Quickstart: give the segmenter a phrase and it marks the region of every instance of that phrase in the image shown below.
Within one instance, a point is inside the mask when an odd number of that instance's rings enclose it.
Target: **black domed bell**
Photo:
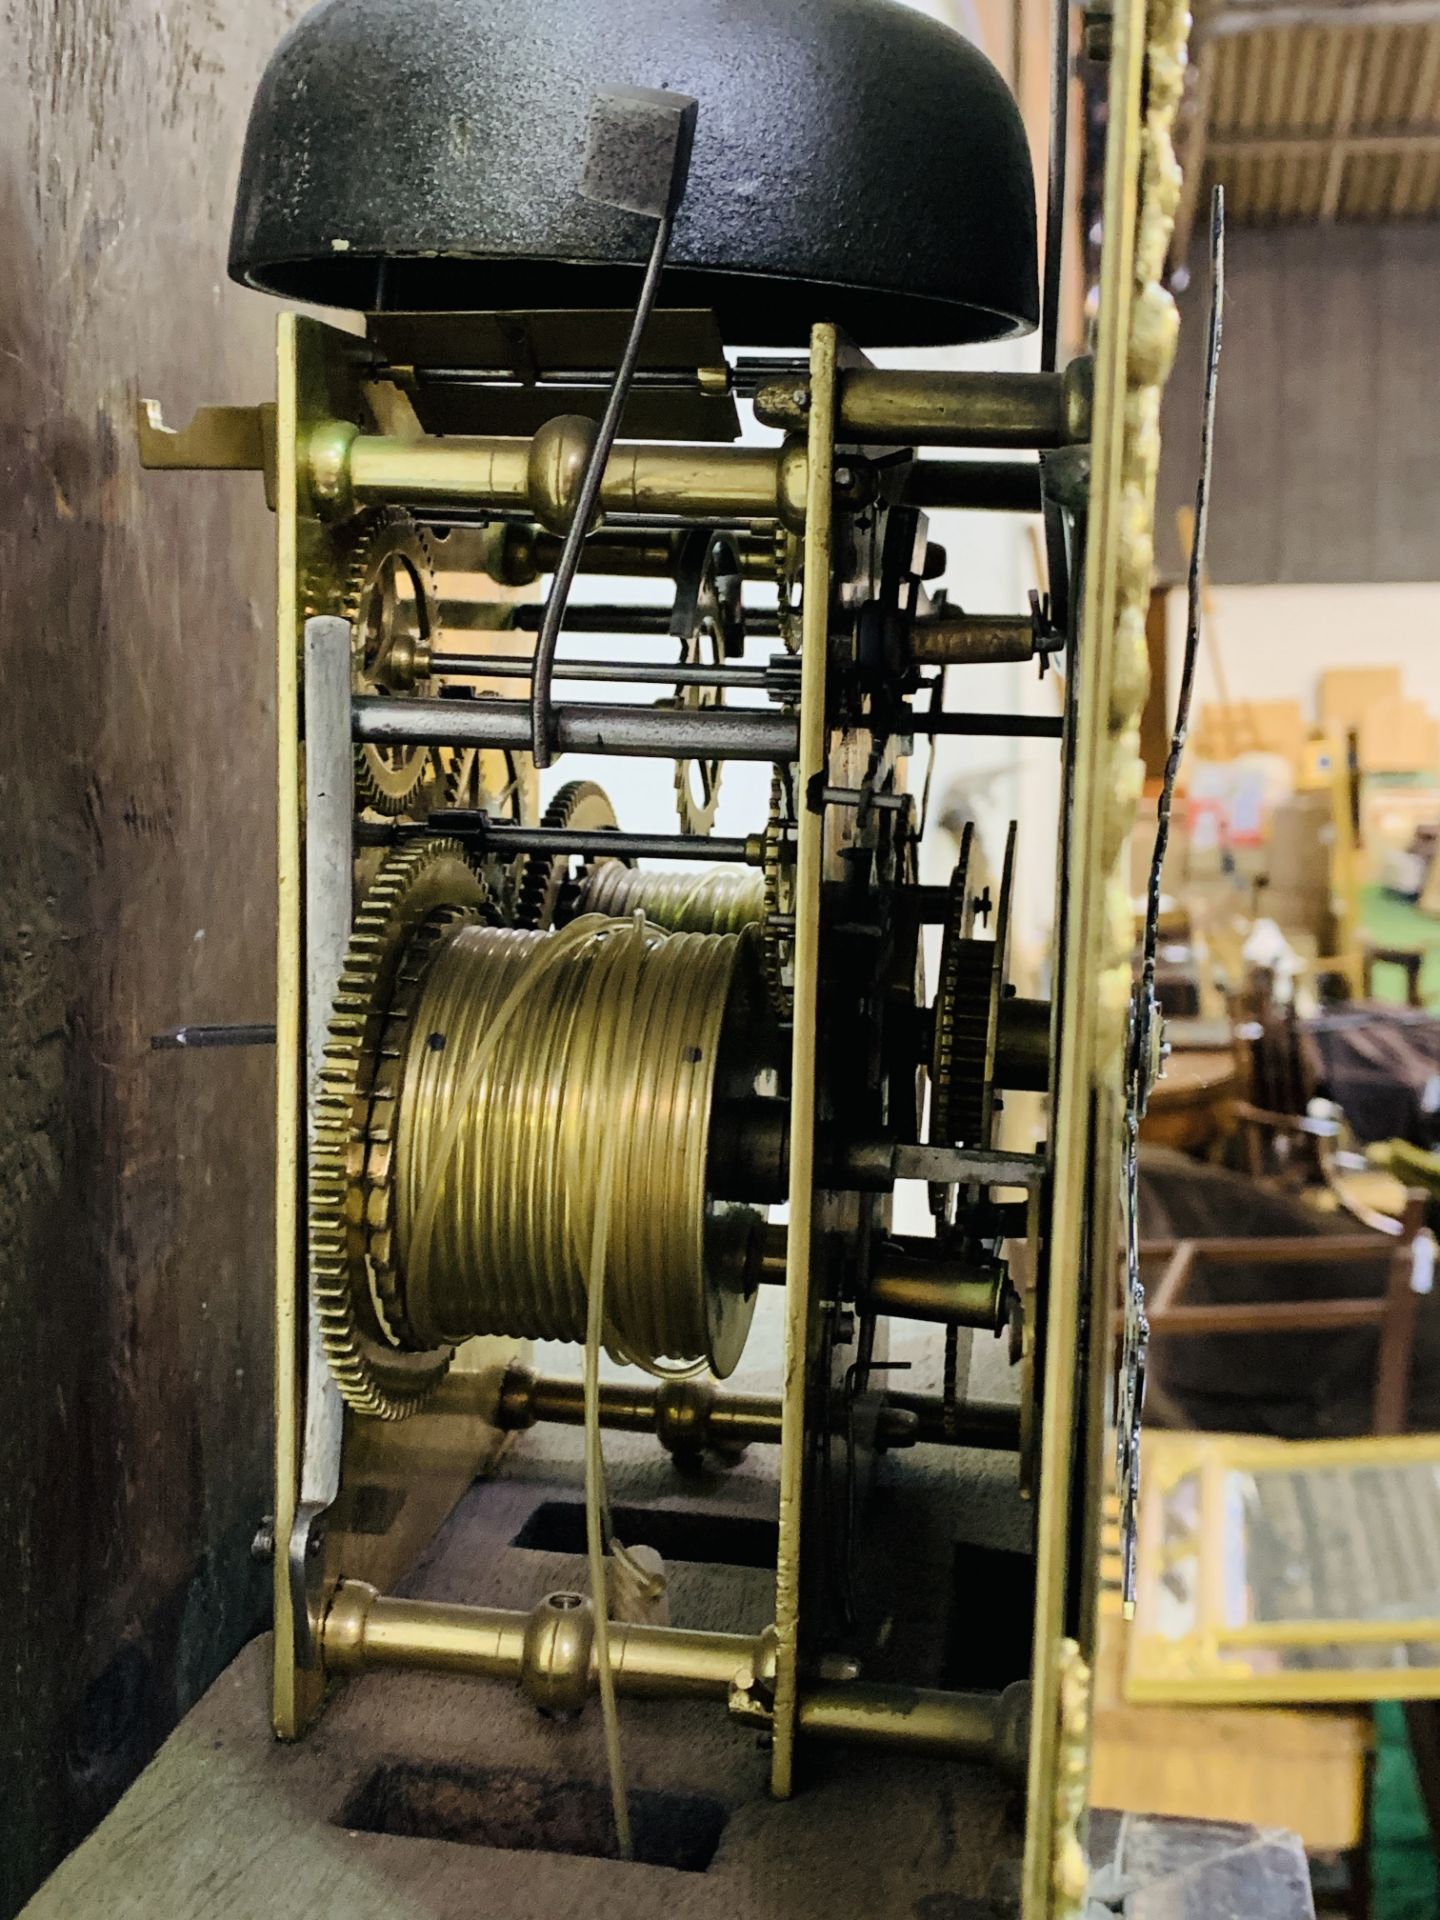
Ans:
[[[673,90],[700,102],[693,164],[661,294],[662,304],[713,307],[731,344],[799,345],[817,319],[838,321],[863,345],[950,344],[995,337],[1035,325],[1037,309],[1033,175],[1025,131],[1009,90],[985,57],[958,34],[892,0],[322,0],[277,48],[260,87],[247,136],[231,251],[231,273],[248,284],[294,298],[367,311],[616,307],[632,304],[654,225],[581,196],[589,113],[596,90],[623,84]]]

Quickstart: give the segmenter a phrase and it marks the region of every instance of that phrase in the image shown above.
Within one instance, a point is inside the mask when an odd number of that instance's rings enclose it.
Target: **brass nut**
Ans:
[[[657,1391],[655,1407],[655,1431],[662,1445],[672,1454],[694,1455],[702,1452],[707,1442],[709,1417],[715,1391],[706,1382],[698,1381],[667,1381]]]
[[[598,435],[598,423],[582,415],[564,415],[547,422],[533,437],[527,465],[527,491],[530,504],[540,524],[553,533],[564,534],[569,527],[587,466]]]
[[[483,547],[483,570],[498,584],[515,588],[533,585],[541,578],[542,571],[536,551],[535,529],[506,522],[494,522],[486,529]]]
[[[351,448],[360,431],[354,423],[341,420],[330,420],[318,424],[308,436],[302,470],[308,484],[309,503],[321,519],[339,519],[349,517],[356,509],[350,475]]]
[[[786,442],[780,453],[777,469],[777,509],[784,526],[801,533],[805,528],[809,477],[809,461],[807,445],[803,439],[793,438]]]
[[[1072,360],[1066,367],[1063,375],[1064,427],[1066,443],[1072,445],[1089,443],[1092,433],[1094,382],[1094,359],[1087,354]]]
[[[347,1580],[338,1585],[325,1616],[320,1637],[325,1668],[330,1672],[340,1673],[362,1670],[365,1664],[366,1630],[371,1609],[379,1597],[377,1588],[365,1582]]]
[[[994,1710],[993,1760],[997,1771],[1006,1779],[1016,1783],[1024,1783],[1028,1768],[1032,1705],[1030,1681],[1019,1681],[1012,1684],[1001,1693]]]
[[[574,1592],[556,1592],[543,1598],[528,1616],[524,1637],[520,1681],[525,1696],[542,1712],[555,1715],[579,1714],[588,1698],[594,1635],[593,1608],[588,1598]]]

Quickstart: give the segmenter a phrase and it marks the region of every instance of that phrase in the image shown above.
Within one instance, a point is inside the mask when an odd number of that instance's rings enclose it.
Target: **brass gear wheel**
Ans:
[[[534,931],[545,931],[554,926],[569,872],[569,855],[560,854],[529,854],[522,857],[513,922],[516,927]],[[613,805],[602,787],[591,781],[576,781],[559,788],[542,818],[540,826],[550,829],[615,829],[618,825]]]
[[[353,681],[356,692],[396,694],[429,689],[430,658],[438,625],[438,591],[433,550],[426,531],[404,510],[387,506],[364,515],[359,523],[342,599],[342,611],[352,627]],[[356,805],[391,817],[404,812],[420,793],[431,769],[430,749],[368,743],[357,748],[355,756]]]
[[[439,781],[440,803],[445,808],[463,807],[471,804],[472,777],[480,760],[479,749],[443,747],[436,750],[434,755]]]
[[[675,763],[675,793],[680,832],[686,835],[709,835],[714,829],[724,762],[717,760],[677,759]],[[719,666],[724,658],[723,638],[717,623],[705,616],[682,644],[680,663],[681,667]],[[678,688],[672,704],[676,710],[694,712],[708,710],[723,704],[723,688],[686,686]]]
[[[764,908],[761,923],[763,970],[771,1003],[780,1020],[788,1022],[793,1015],[795,883],[795,812],[790,784],[778,766],[772,776],[770,815],[764,838]]]
[[[457,841],[435,840],[389,853],[359,908],[333,1007],[321,1076],[308,1194],[309,1263],[315,1307],[331,1371],[346,1402],[356,1412],[389,1421],[415,1413],[444,1378],[453,1350],[403,1351],[393,1336],[399,1325],[394,1277],[392,1168],[396,1043],[434,944],[449,928],[486,919],[487,891]]]
[[[794,655],[799,654],[801,642],[800,610],[796,597],[796,588],[801,576],[803,557],[803,543],[796,534],[783,527],[776,529],[773,564],[773,570],[777,591],[777,608],[780,637],[787,653]]]
[[[984,1151],[991,1145],[995,1108],[995,1074],[1001,1004],[1004,996],[1014,882],[1016,827],[1011,823],[992,940],[974,938],[974,904],[970,873],[974,844],[973,823],[963,829],[959,860],[952,876],[935,1003],[931,1057],[930,1143]]]

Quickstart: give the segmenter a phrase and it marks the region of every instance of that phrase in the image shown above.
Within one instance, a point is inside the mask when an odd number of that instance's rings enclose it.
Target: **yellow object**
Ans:
[[[1377,702],[1397,700],[1404,694],[1401,668],[1391,665],[1327,669],[1319,675],[1317,719],[1321,731],[1343,745],[1349,733],[1362,728],[1368,714]]]
[[[1323,1442],[1286,1442],[1216,1435],[1152,1435],[1150,1476],[1141,1508],[1142,1555],[1149,1568],[1127,1647],[1124,1698],[1129,1703],[1248,1705],[1440,1698],[1440,1624],[1431,1601],[1409,1606],[1392,1576],[1375,1568],[1364,1517],[1384,1515],[1386,1500],[1433,1509],[1440,1473],[1440,1436],[1411,1436]],[[1315,1581],[1327,1578],[1326,1568],[1353,1569],[1356,1587],[1369,1583],[1373,1597],[1351,1615],[1304,1611],[1305,1549],[1293,1549],[1279,1589],[1264,1571],[1263,1544],[1246,1516],[1262,1510],[1266,1483],[1285,1501],[1294,1485],[1309,1485],[1308,1503],[1326,1513],[1326,1539],[1313,1545]],[[1404,1529],[1392,1542],[1395,1554],[1405,1553]]]

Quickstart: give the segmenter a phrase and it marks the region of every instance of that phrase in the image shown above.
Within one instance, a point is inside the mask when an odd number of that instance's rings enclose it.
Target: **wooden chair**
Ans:
[[[1413,1192],[1408,1198],[1399,1233],[1388,1250],[1373,1234],[1284,1237],[1187,1239],[1172,1243],[1148,1242],[1141,1251],[1147,1265],[1165,1261],[1162,1276],[1146,1305],[1152,1340],[1377,1330],[1379,1335],[1372,1430],[1380,1435],[1404,1433],[1408,1419],[1412,1360],[1421,1296],[1415,1285],[1417,1259],[1433,1260],[1433,1242],[1417,1247],[1426,1212],[1426,1196]],[[1374,1263],[1389,1253],[1386,1289],[1376,1296],[1227,1303],[1198,1303],[1186,1300],[1187,1291],[1201,1266],[1268,1268],[1297,1265]]]
[[[1422,1009],[1424,1005],[1420,990],[1420,979],[1427,954],[1425,949],[1366,945],[1362,955],[1365,998],[1374,1000],[1374,973],[1377,965],[1396,966],[1403,970],[1406,983],[1406,1005],[1414,1009]]]
[[[1317,1142],[1328,1121],[1317,1126],[1306,1112],[1318,1082],[1317,1062],[1307,1044],[1292,1002],[1277,999],[1273,976],[1262,969],[1251,969],[1244,990],[1231,1000],[1232,1033],[1242,1094],[1232,1110],[1244,1142],[1248,1169],[1253,1176],[1299,1190],[1321,1179]]]

